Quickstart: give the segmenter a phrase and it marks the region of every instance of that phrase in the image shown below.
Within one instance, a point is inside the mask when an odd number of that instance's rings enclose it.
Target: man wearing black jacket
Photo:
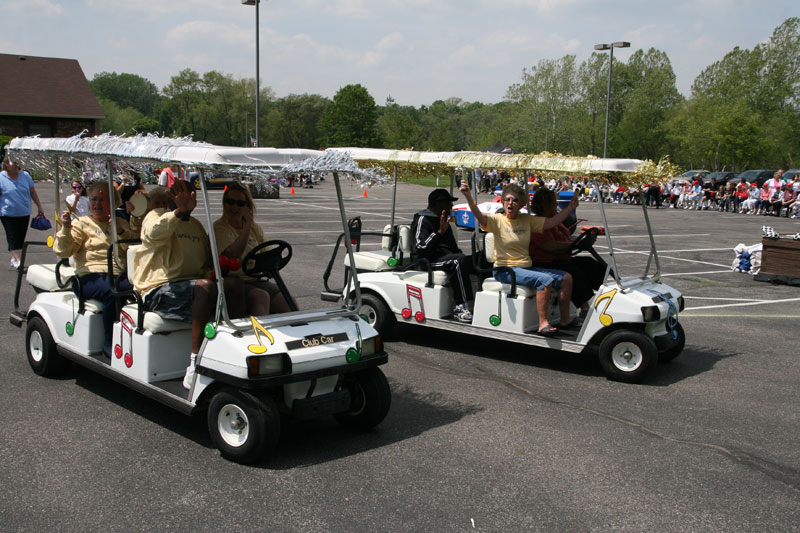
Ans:
[[[445,271],[448,275],[456,304],[453,310],[454,319],[464,322],[471,322],[473,316],[468,306],[474,296],[469,275],[472,270],[470,260],[461,252],[449,223],[451,210],[455,200],[446,189],[436,189],[429,194],[427,208],[415,214],[411,228],[413,236],[413,248],[417,256],[428,259],[433,269]]]

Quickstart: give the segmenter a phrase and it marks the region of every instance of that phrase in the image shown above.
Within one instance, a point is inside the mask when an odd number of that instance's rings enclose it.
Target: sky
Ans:
[[[355,82],[365,86],[379,105],[390,95],[398,104],[418,106],[453,97],[472,102],[496,103],[503,99],[510,84],[520,81],[523,68],[530,68],[543,59],[557,59],[572,53],[579,62],[586,60],[599,42],[630,41],[631,49],[615,49],[615,57],[625,61],[636,49],[656,48],[667,53],[677,78],[678,91],[688,96],[696,75],[737,46],[748,49],[767,39],[778,25],[790,17],[800,16],[800,2],[793,0],[441,0],[262,0],[259,10],[261,87],[271,87],[277,97],[308,92],[331,98],[341,87]],[[0,0],[4,31],[0,32],[0,53],[77,59],[89,79],[101,71],[138,74],[162,88],[185,67],[203,73],[214,70],[240,78],[255,78],[255,6],[242,5],[239,0]]]

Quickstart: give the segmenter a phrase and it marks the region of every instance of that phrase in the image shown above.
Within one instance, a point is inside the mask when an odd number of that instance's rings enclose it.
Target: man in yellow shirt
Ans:
[[[527,204],[527,195],[523,189],[515,185],[507,185],[502,192],[502,198],[505,214],[486,214],[479,210],[471,195],[469,187],[463,181],[460,190],[464,195],[477,222],[487,231],[493,233],[495,240],[495,267],[510,267],[513,271],[517,284],[530,287],[536,290],[536,298],[539,321],[538,334],[545,336],[553,336],[559,330],[548,322],[547,309],[552,288],[559,289],[560,328],[567,329],[579,327],[583,321],[578,317],[570,317],[569,308],[572,291],[572,278],[570,274],[560,270],[533,267],[529,252],[531,233],[540,233],[561,224],[578,205],[578,196],[574,195],[568,207],[550,218],[534,216],[519,211]],[[511,274],[505,269],[494,270],[494,278],[503,283],[511,283]]]
[[[142,295],[146,309],[166,319],[192,323],[192,341],[190,361],[184,380],[184,388],[190,388],[193,377],[196,357],[202,344],[204,328],[211,316],[217,295],[216,286],[209,278],[213,269],[208,235],[200,222],[190,216],[197,204],[193,185],[187,181],[175,181],[170,192],[176,206],[176,210],[157,209],[148,213],[143,222],[141,232],[142,246],[134,257],[134,288]]]

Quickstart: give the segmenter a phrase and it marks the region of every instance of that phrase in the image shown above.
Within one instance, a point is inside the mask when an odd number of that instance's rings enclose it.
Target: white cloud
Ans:
[[[402,35],[398,32],[394,32],[382,38],[374,48],[365,52],[362,59],[358,61],[358,66],[364,68],[372,68],[378,66],[385,61],[392,51],[400,47],[404,40]]]
[[[26,0],[25,2],[13,1],[7,1],[0,4],[1,7],[12,12],[30,12],[38,14],[42,14],[50,16],[59,15],[63,13],[63,8],[59,3],[48,0]]]

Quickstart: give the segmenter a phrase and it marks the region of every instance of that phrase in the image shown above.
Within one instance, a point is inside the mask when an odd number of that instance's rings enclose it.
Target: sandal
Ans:
[[[583,319],[578,316],[574,316],[571,321],[567,324],[560,323],[558,327],[562,329],[567,329],[578,328],[583,325]]]
[[[538,330],[536,334],[546,337],[550,337],[556,335],[558,332],[557,328],[549,324],[544,327]]]

